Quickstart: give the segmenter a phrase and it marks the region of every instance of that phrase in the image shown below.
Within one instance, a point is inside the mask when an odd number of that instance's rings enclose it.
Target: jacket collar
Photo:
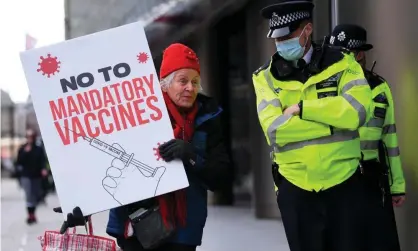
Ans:
[[[299,80],[304,83],[307,80],[308,76],[317,74],[344,58],[344,54],[337,49],[326,46],[317,45],[316,43],[312,43],[311,50],[312,48],[312,54],[310,57],[310,62],[302,68],[295,68],[291,62],[285,60],[276,52],[272,57],[270,68],[270,70],[275,79],[283,81],[295,80]]]
[[[197,100],[199,107],[195,123],[196,127],[199,126],[207,121],[216,117],[223,111],[222,109],[217,103],[214,98],[199,93],[197,97]]]

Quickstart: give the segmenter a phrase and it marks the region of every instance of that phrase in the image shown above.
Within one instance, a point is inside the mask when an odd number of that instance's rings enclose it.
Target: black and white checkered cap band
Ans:
[[[366,44],[366,41],[362,40],[350,39],[347,45],[347,48],[351,49],[352,48],[356,48],[360,47],[365,44]]]
[[[289,27],[291,23],[296,21],[305,19],[310,17],[310,12],[308,11],[299,11],[297,12],[289,13],[285,15],[281,16],[279,16],[275,13],[273,13],[271,18],[270,19],[269,23],[270,29],[267,35],[268,38],[277,38],[285,36],[291,33]]]
[[[348,49],[353,49],[358,48],[366,44],[366,41],[364,40],[353,39],[349,39],[347,43],[344,42],[345,39],[346,41],[346,35],[344,32],[340,32],[337,36],[333,36],[335,35],[330,36],[329,43],[332,45],[342,46],[347,48]]]
[[[299,11],[297,12],[289,13],[282,16],[279,16],[275,13],[273,13],[271,18],[270,19],[269,23],[270,29],[273,29],[283,27],[288,24],[292,23],[292,22],[308,18],[310,17],[310,12],[308,11]]]

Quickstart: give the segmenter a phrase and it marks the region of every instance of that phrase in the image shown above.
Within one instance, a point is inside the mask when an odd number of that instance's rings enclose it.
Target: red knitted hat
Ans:
[[[178,43],[174,43],[165,49],[163,53],[163,57],[160,69],[160,79],[163,79],[171,73],[177,70],[187,68],[196,70],[200,75],[200,67],[199,60],[196,54],[193,50],[186,46],[182,44]]]

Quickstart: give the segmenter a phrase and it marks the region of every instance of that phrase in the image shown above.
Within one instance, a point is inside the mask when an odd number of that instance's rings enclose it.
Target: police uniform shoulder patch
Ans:
[[[387,81],[384,78],[377,74],[368,70],[367,70],[363,73],[365,73],[365,76],[368,82],[370,87],[372,90],[378,86]]]
[[[265,64],[260,67],[255,71],[252,73],[257,76],[259,73],[260,72],[263,70],[267,69],[269,67],[271,60],[272,59],[268,60]]]
[[[388,100],[386,96],[385,93],[381,93],[377,95],[373,100],[378,103],[386,104],[386,105],[390,104],[388,102]]]

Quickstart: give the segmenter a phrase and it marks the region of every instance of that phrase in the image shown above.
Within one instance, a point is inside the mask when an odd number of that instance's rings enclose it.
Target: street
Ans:
[[[197,251],[228,251],[232,250],[249,251],[261,250],[268,251],[289,251],[283,228],[280,221],[276,220],[259,220],[255,219],[252,212],[249,208],[229,207],[218,207],[210,206],[207,223],[204,232],[203,244]],[[2,179],[1,184],[1,250],[10,251],[33,251],[40,250],[40,242],[37,237],[42,235],[45,230],[58,230],[63,220],[63,216],[52,211],[53,207],[59,206],[57,195],[50,195],[47,199],[46,204],[39,207],[37,211],[38,223],[29,227],[26,223],[26,209],[24,204],[23,191],[19,187],[15,180],[6,179]],[[105,232],[105,228],[107,220],[108,212],[103,212],[92,217],[94,228],[94,234],[102,236],[109,237]],[[83,227],[78,227],[77,232],[82,234],[86,232]]]

